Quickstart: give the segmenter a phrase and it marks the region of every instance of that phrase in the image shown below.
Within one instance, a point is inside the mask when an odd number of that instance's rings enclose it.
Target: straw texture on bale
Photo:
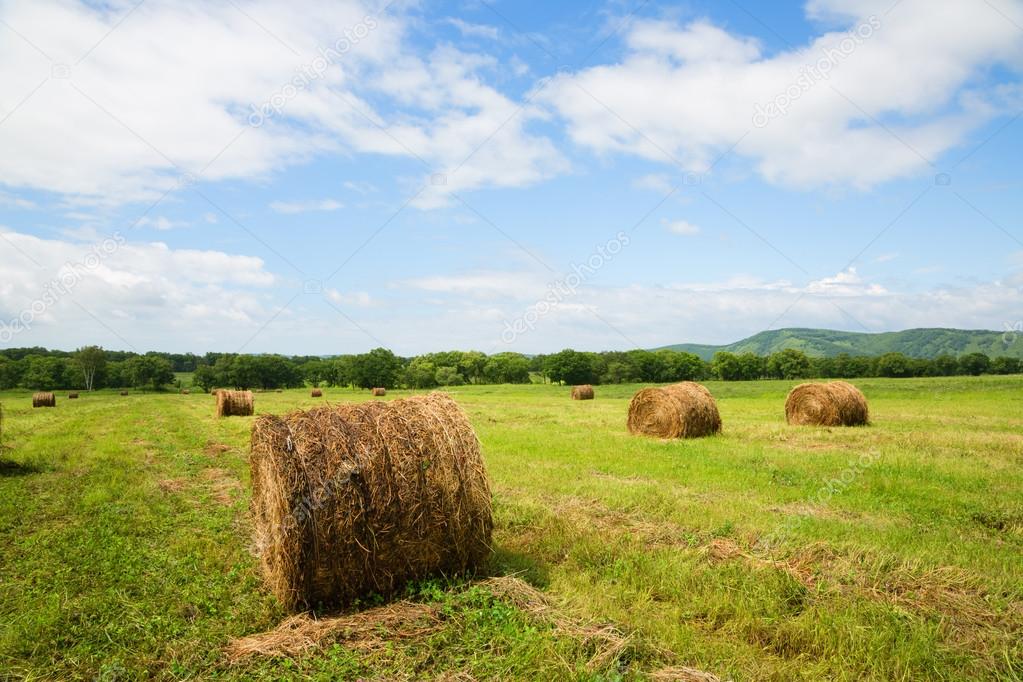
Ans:
[[[323,394],[322,390],[318,389],[313,389],[311,392],[311,397],[321,397],[324,395]]]
[[[377,387],[372,389],[372,396],[386,396],[387,390],[381,387]]]
[[[254,399],[252,391],[237,391],[219,390],[216,395],[216,415],[219,417],[242,416],[251,416],[254,412]]]
[[[279,599],[290,608],[320,604],[343,605],[368,594],[392,595],[409,581],[432,575],[453,575],[474,570],[490,554],[492,523],[490,488],[477,437],[463,411],[448,395],[436,393],[393,401],[319,406],[282,417],[262,416],[253,425],[250,462],[253,490],[251,503],[255,538],[266,583]]]
[[[79,393],[75,392],[70,392],[67,396],[69,400],[72,400],[79,399]]]
[[[50,392],[38,392],[33,395],[32,402],[33,408],[48,407],[56,407],[56,398],[54,393]]]
[[[721,430],[721,420],[714,397],[703,385],[692,382],[683,382],[660,388],[647,388],[636,393],[629,406],[627,425],[630,433],[665,438],[695,438],[715,434]]]
[[[594,399],[594,390],[592,385],[581,385],[573,387],[571,395],[572,399],[577,400],[590,400]]]
[[[866,425],[869,420],[868,404],[864,395],[858,388],[844,381],[833,381],[825,383],[805,383],[794,388],[789,394],[785,403],[786,419],[788,423],[794,425],[849,426]]]

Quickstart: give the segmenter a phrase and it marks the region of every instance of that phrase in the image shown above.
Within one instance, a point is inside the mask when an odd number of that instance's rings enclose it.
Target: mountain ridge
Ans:
[[[892,332],[854,332],[807,328],[787,328],[760,332],[730,344],[719,345],[686,343],[664,346],[655,350],[667,349],[693,353],[706,360],[711,359],[716,352],[753,353],[767,355],[789,348],[798,349],[813,357],[832,357],[842,353],[873,356],[896,351],[910,357],[930,359],[945,354],[956,356],[976,352],[984,353],[990,357],[1005,356],[1023,359],[1023,331],[968,330],[948,328],[918,328]]]

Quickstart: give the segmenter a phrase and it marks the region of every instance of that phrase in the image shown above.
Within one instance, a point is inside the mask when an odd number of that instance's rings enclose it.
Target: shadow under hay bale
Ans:
[[[323,396],[323,394],[322,390],[318,389],[313,389],[311,392],[311,397],[317,398]]]
[[[50,392],[38,392],[33,395],[32,400],[33,408],[37,408],[46,407],[51,408],[56,406],[56,398],[54,393]]]
[[[393,401],[321,406],[280,417],[262,415],[253,426],[250,463],[253,483],[252,508],[255,539],[267,585],[286,606],[344,605],[369,594],[391,596],[409,581],[432,575],[452,576],[474,570],[490,553],[492,523],[490,489],[477,437],[462,409],[447,395],[436,393]]]
[[[719,433],[722,423],[713,395],[703,385],[692,382],[682,382],[661,388],[647,388],[636,393],[629,406],[627,426],[630,433],[663,438],[697,438]]]
[[[594,399],[595,393],[592,385],[581,385],[573,387],[571,395],[572,399],[577,400],[590,400]]]
[[[251,416],[254,414],[254,397],[252,391],[237,391],[219,390],[216,394],[216,417]]]
[[[70,392],[67,397],[70,400],[74,400],[79,399],[79,393],[75,392]]]
[[[786,422],[791,425],[844,426],[857,426],[869,424],[869,413],[867,400],[861,391],[853,385],[843,381],[833,381],[825,383],[806,383],[795,387],[789,394],[785,402]]]
[[[387,392],[385,388],[379,387],[372,389],[372,395],[378,397],[386,396]]]

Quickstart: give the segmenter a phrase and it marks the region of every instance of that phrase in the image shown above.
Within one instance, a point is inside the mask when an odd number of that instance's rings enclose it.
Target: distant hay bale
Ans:
[[[244,416],[252,416],[254,413],[254,399],[252,391],[237,391],[221,390],[216,393],[216,417]]]
[[[69,400],[74,400],[79,399],[79,393],[75,392],[69,392],[67,396]]]
[[[786,421],[792,425],[843,426],[867,425],[869,421],[868,403],[862,392],[853,385],[843,381],[834,381],[825,383],[806,383],[795,387],[789,394],[785,403]]]
[[[581,385],[573,387],[571,395],[572,399],[577,400],[590,400],[594,399],[594,390],[592,385]]]
[[[385,388],[379,387],[372,389],[372,395],[380,397],[385,396],[387,392]]]
[[[313,389],[311,392],[311,397],[317,398],[323,396],[323,394],[322,390],[318,389]]]
[[[715,434],[721,430],[721,419],[713,396],[703,385],[692,382],[683,382],[660,388],[647,388],[636,393],[629,406],[627,425],[630,433],[665,438],[696,438]]]
[[[183,389],[179,392],[183,395],[188,395],[190,394],[190,390],[188,389]]]
[[[129,395],[129,391],[121,391],[120,394],[122,396],[127,396]]]
[[[33,408],[48,407],[52,408],[56,406],[56,398],[54,393],[50,392],[38,392],[33,395],[32,400]]]
[[[276,389],[275,392],[278,393],[282,393],[284,392],[283,389]]]
[[[492,516],[490,490],[478,440],[464,412],[448,395],[436,393],[393,401],[325,405],[279,417],[266,415],[257,418],[252,431],[250,464],[253,488],[251,505],[255,538],[266,583],[289,609],[320,604],[343,605],[368,594],[392,595],[409,581],[433,575],[451,576],[476,569],[491,551]]]

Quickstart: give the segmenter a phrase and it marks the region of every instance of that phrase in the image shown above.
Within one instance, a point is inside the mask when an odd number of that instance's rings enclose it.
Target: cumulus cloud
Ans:
[[[301,12],[278,0],[209,3],[198,0],[153,0],[133,6],[54,0],[0,4],[0,18],[22,36],[10,32],[0,44],[0,109],[7,117],[0,129],[0,182],[8,187],[50,190],[87,202],[114,204],[158,198],[194,180],[261,179],[285,167],[323,154],[382,153],[420,160],[427,168],[423,178],[443,172],[448,183],[423,194],[419,206],[443,205],[447,192],[490,186],[519,186],[540,180],[565,164],[549,140],[525,130],[538,116],[485,84],[478,71],[499,67],[492,61],[443,46],[424,59],[409,45],[409,24],[399,4],[370,0],[305,2]]]
[[[687,236],[695,236],[701,232],[699,227],[685,220],[672,220],[662,219],[662,225],[670,232],[678,235]]]
[[[827,32],[805,45],[765,56],[756,41],[730,33],[701,19],[687,24],[653,20],[637,21],[626,36],[628,52],[620,62],[557,76],[540,95],[565,121],[575,143],[601,153],[626,153],[700,172],[729,147],[753,162],[761,176],[771,182],[801,188],[830,185],[864,187],[920,172],[951,148],[964,142],[969,133],[1003,111],[1019,109],[1019,88],[979,90],[973,87],[993,65],[1018,66],[1023,55],[1023,2],[1000,2],[1001,12],[973,0],[949,0],[938,5],[927,0],[903,0],[886,13],[893,3],[814,0],[808,7],[811,18],[838,22],[842,29]]]
[[[324,199],[322,200],[313,200],[289,202],[275,201],[270,204],[270,208],[278,213],[287,214],[296,214],[308,212],[328,212],[337,210],[345,206],[341,203],[332,199]]]

